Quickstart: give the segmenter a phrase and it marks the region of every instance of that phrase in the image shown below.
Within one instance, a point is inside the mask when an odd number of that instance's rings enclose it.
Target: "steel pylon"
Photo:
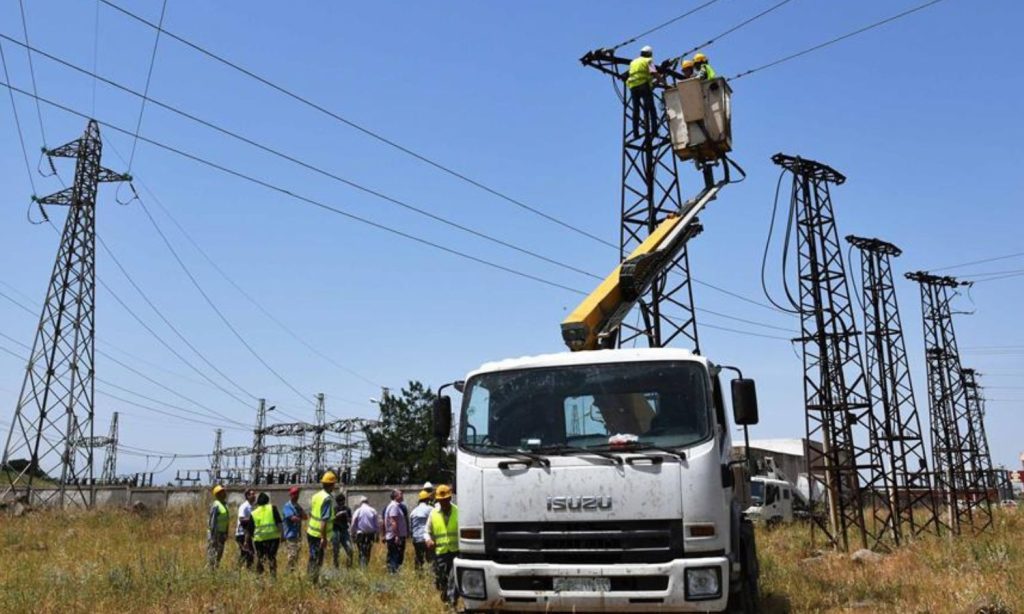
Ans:
[[[867,387],[850,295],[830,193],[830,184],[841,185],[846,177],[826,164],[779,153],[771,159],[792,175],[791,210],[797,234],[797,268],[799,283],[800,342],[803,350],[807,464],[811,493],[824,492],[828,503],[828,517],[814,514],[814,525],[821,529],[832,546],[842,550],[849,550],[852,539],[861,547],[878,547],[889,530],[890,516],[885,490],[887,485],[876,437],[878,432]],[[871,510],[872,518],[867,518],[865,510]]]
[[[876,238],[867,238],[850,235],[845,239],[860,251],[862,300],[866,345],[866,374],[870,396],[879,412],[875,415],[880,428],[875,439],[881,448],[886,471],[889,503],[895,521],[888,525],[896,545],[925,532],[940,533],[942,525],[927,459],[926,444],[915,400],[890,259],[901,256],[901,250],[893,244]]]
[[[967,390],[967,382],[960,361],[950,305],[957,288],[968,284],[949,276],[940,276],[920,271],[906,274],[907,278],[920,284],[932,433],[932,452],[937,488],[948,509],[948,523],[952,531],[958,534],[968,530],[980,532],[992,525],[992,511],[986,471],[990,467],[981,456]]]
[[[61,505],[92,505],[94,494],[86,485],[93,482],[93,447],[75,445],[94,436],[95,245],[96,199],[99,183],[129,180],[128,176],[101,167],[102,142],[97,122],[90,120],[82,137],[58,148],[44,151],[48,157],[76,158],[74,182],[71,187],[36,201],[42,205],[66,206],[68,211],[23,383],[4,450],[2,468],[9,478],[4,495],[37,497],[47,502],[58,500]]]
[[[581,57],[581,63],[611,76],[613,84],[622,105],[622,151],[620,209],[619,262],[623,261],[668,215],[678,213],[683,205],[676,157],[673,152],[667,118],[660,97],[656,95],[657,118],[651,131],[647,122],[637,120],[638,130],[633,133],[633,117],[630,96],[626,83],[629,59],[618,57],[610,50],[595,50]],[[629,315],[622,321],[617,342],[620,347],[631,346],[640,343],[656,348],[681,343],[696,352],[700,351],[687,247],[684,246],[671,264],[660,274],[647,293],[637,302],[635,323]],[[667,77],[675,78],[673,72],[662,65],[661,73]],[[666,83],[654,82],[655,92],[663,91]]]

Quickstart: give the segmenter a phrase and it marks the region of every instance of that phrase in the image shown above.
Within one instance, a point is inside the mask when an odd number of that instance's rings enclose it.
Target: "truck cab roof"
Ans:
[[[615,349],[573,352],[563,352],[513,358],[485,363],[480,367],[467,375],[467,379],[482,373],[563,366],[633,362],[673,361],[688,361],[697,362],[708,368],[710,364],[707,358],[695,354],[688,350],[675,348],[632,348],[630,349]]]

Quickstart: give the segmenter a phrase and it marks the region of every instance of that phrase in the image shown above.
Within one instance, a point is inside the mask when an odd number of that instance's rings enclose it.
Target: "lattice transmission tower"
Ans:
[[[949,276],[939,276],[920,271],[906,274],[906,278],[919,283],[921,294],[929,397],[932,431],[932,453],[938,491],[948,508],[948,522],[951,530],[958,534],[967,529],[982,531],[992,525],[992,512],[985,472],[991,466],[981,456],[967,391],[967,384],[960,361],[950,306],[957,288],[968,284]]]
[[[209,484],[214,485],[219,484],[224,479],[223,470],[222,438],[223,432],[221,428],[215,429],[215,440],[213,449],[210,458],[210,468],[208,472]]]
[[[117,454],[119,434],[118,417],[118,412],[113,412],[109,433],[107,439],[106,454],[100,480],[104,484],[110,484],[114,483],[117,477]]]
[[[589,52],[580,59],[581,63],[612,77],[613,85],[622,104],[622,153],[620,210],[619,262],[623,261],[668,215],[678,213],[683,206],[676,158],[673,151],[667,116],[659,103],[656,121],[649,123],[633,117],[626,80],[630,59],[616,56],[612,50],[601,49]],[[687,247],[684,246],[671,264],[659,276],[650,289],[638,302],[638,319],[635,323],[626,318],[622,320],[617,342],[620,347],[643,343],[651,347],[663,347],[678,341],[699,352],[699,344]],[[665,79],[682,78],[664,65],[658,68]],[[662,92],[667,85],[666,81],[655,81],[655,92]],[[710,167],[705,167],[705,179],[709,180]],[[699,224],[694,227],[695,234],[701,230]],[[638,129],[634,132],[634,120]]]
[[[879,411],[876,416],[880,429],[876,439],[882,448],[888,481],[889,505],[896,521],[889,524],[895,544],[927,531],[939,533],[941,529],[939,511],[928,466],[926,444],[915,399],[890,260],[901,255],[901,250],[893,244],[876,238],[867,238],[850,235],[845,239],[860,251],[862,300],[866,345],[866,373],[870,395]]]
[[[862,547],[877,547],[889,529],[890,517],[887,498],[879,495],[887,490],[886,478],[876,437],[878,433],[867,388],[854,315],[830,193],[830,184],[841,185],[846,177],[826,164],[779,153],[771,159],[792,175],[790,209],[797,236],[796,248],[802,348],[803,352],[807,461],[810,491],[827,493],[828,518],[815,517],[815,524],[834,547],[848,551],[852,539]],[[872,519],[865,516],[868,509],[874,513]]]
[[[985,400],[982,388],[977,379],[981,374],[972,368],[962,368],[964,378],[965,392],[969,412],[968,416],[975,439],[978,460],[986,487],[990,491],[996,491],[998,487],[998,481],[992,463],[985,425]]]
[[[59,499],[61,505],[91,505],[95,494],[84,486],[93,481],[93,447],[80,447],[75,443],[94,436],[95,242],[96,200],[99,183],[129,180],[128,176],[101,167],[102,144],[98,124],[91,119],[82,137],[58,148],[44,151],[48,157],[76,158],[74,182],[70,188],[36,200],[39,204],[66,206],[68,211],[22,387],[4,450],[2,467],[10,482],[3,494],[38,496],[45,500]],[[42,482],[52,487],[44,491],[39,488]]]
[[[266,415],[268,411],[266,404],[266,399],[258,399],[257,418],[256,425],[254,429],[254,439],[251,451],[250,476],[250,483],[255,485],[260,484],[264,477],[263,464],[265,449],[266,421]]]

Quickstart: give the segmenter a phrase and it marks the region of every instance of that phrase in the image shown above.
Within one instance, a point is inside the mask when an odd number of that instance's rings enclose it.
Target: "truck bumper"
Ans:
[[[458,583],[467,611],[482,610],[601,612],[656,612],[725,611],[728,599],[730,570],[729,561],[725,556],[679,559],[659,564],[615,564],[603,565],[531,564],[511,565],[482,560],[457,558],[454,564]],[[719,590],[716,596],[687,596],[686,570],[718,568]],[[559,585],[566,584],[565,578],[607,578],[608,591],[580,590],[555,590],[556,578]],[[463,592],[462,577],[466,570],[482,570],[486,595],[469,597]]]

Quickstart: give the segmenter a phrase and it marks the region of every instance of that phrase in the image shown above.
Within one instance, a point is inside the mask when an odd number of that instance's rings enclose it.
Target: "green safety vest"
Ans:
[[[638,86],[651,83],[653,79],[650,70],[652,58],[641,56],[631,61],[629,67],[627,82],[627,86],[632,89]]]
[[[430,517],[431,535],[435,543],[435,553],[439,555],[459,552],[458,509],[456,505],[452,504],[450,514],[446,525],[443,513],[439,508],[432,511]]]
[[[253,542],[262,542],[281,538],[281,531],[274,518],[274,509],[272,505],[268,503],[254,509],[252,513],[252,519],[254,527],[253,534]]]
[[[330,517],[325,521],[321,520],[322,508],[325,501],[331,499],[331,494],[324,490],[320,490],[311,498],[311,512],[307,530],[307,534],[315,538],[321,538],[326,534],[330,534],[333,528],[333,523],[335,515],[335,511],[332,507]]]
[[[217,513],[216,522],[216,532],[226,534],[228,530],[229,518],[229,513],[227,507],[221,502],[215,499],[214,504]]]
[[[704,63],[702,70],[704,80],[709,80],[713,79],[717,77],[717,73],[711,66],[709,63]]]

